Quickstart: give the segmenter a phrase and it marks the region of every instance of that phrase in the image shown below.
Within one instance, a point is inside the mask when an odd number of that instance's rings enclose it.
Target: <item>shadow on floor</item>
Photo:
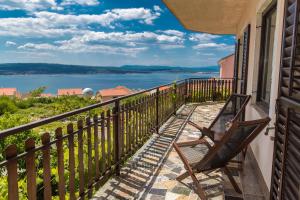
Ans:
[[[155,135],[123,166],[119,177],[114,176],[94,195],[93,199],[127,199],[172,200],[180,199],[197,200],[200,198],[194,192],[192,188],[192,181],[189,177],[182,182],[178,182],[176,179],[177,176],[185,171],[184,167],[178,155],[172,147],[172,143],[176,140],[181,141],[188,141],[197,139],[201,134],[199,131],[185,122],[189,116],[196,123],[206,126],[214,119],[220,109],[224,105],[221,103],[213,103],[215,104],[186,105],[177,113],[176,117],[173,116],[161,129],[160,135]],[[209,174],[197,174],[197,178],[199,179],[209,199],[217,200],[221,199],[230,200],[239,200],[244,199],[242,195],[236,193],[227,179],[220,171],[216,171]],[[240,173],[234,171],[233,176],[241,187]],[[244,174],[241,179],[247,180],[254,179],[254,176],[248,177]],[[254,193],[245,189],[245,184],[243,190],[248,196]],[[261,196],[256,195],[256,199],[260,199]],[[250,164],[247,161],[245,168]]]
[[[172,144],[176,138],[178,134],[183,129],[184,123],[190,113],[194,110],[195,106],[184,106],[179,112],[179,117],[172,117],[162,128],[161,134],[153,136],[144,146],[144,147],[137,152],[133,158],[129,160],[121,170],[121,175],[118,177],[115,176],[106,183],[95,195],[92,199],[142,199],[147,198],[143,195],[149,191],[160,168],[164,162],[167,157],[167,155],[170,151]]]

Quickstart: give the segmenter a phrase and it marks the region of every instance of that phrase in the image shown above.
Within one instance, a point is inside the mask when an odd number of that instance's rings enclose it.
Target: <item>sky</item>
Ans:
[[[0,63],[18,63],[29,62],[70,64],[100,66],[143,65],[158,65],[194,67],[207,66],[216,66],[219,59],[234,52],[234,36],[228,35],[213,35],[186,30],[175,17],[160,0],[0,0]]]

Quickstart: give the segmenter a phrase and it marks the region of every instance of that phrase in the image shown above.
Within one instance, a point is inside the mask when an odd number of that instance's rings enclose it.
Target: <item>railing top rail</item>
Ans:
[[[213,79],[218,80],[234,80],[234,78],[218,78],[210,77],[212,78],[198,77],[191,77],[193,78],[189,78],[189,80],[197,79],[204,80],[209,80]]]
[[[177,84],[185,81],[189,79],[181,79],[183,80],[179,80],[172,83],[162,85],[145,90],[140,91],[132,94],[114,99],[104,102],[95,104],[78,109],[68,112],[36,121],[26,124],[15,127],[1,131],[0,132],[0,139],[10,136],[17,133],[30,130],[34,128],[54,122],[60,120],[64,119],[68,117],[76,115],[104,106],[115,103],[115,102],[119,101],[148,92],[152,91],[165,86],[169,86],[175,83]]]

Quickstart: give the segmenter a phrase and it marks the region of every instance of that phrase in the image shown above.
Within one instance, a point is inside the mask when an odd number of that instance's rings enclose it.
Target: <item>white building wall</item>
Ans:
[[[270,5],[271,1],[269,0],[251,0],[249,3],[248,8],[239,25],[237,28],[237,37],[242,36],[244,30],[247,25],[251,24],[249,59],[248,77],[247,94],[252,94],[252,99],[247,108],[246,113],[246,120],[261,118],[269,115],[272,119],[269,125],[270,127],[274,127],[275,117],[275,105],[278,93],[278,86],[280,62],[283,20],[284,8],[284,0],[277,0],[277,14],[275,36],[275,40],[273,56],[272,71],[272,78],[271,99],[269,113],[266,113],[256,106],[256,93],[257,87],[260,52],[260,37],[262,12]],[[265,181],[270,189],[273,153],[273,142],[270,137],[275,135],[273,129],[267,136],[263,132],[250,144]]]

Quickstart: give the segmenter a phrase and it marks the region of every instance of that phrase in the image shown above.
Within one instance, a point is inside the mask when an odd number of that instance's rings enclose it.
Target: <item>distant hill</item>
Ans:
[[[0,75],[14,75],[37,74],[94,74],[113,73],[117,73],[121,74],[128,73],[148,73],[159,72],[182,73],[198,73],[196,72],[208,73],[219,72],[219,66],[197,67],[181,67],[159,66],[153,66],[131,65],[125,65],[120,67],[98,66],[69,65],[58,64],[38,63],[8,63],[6,64],[0,64]]]

